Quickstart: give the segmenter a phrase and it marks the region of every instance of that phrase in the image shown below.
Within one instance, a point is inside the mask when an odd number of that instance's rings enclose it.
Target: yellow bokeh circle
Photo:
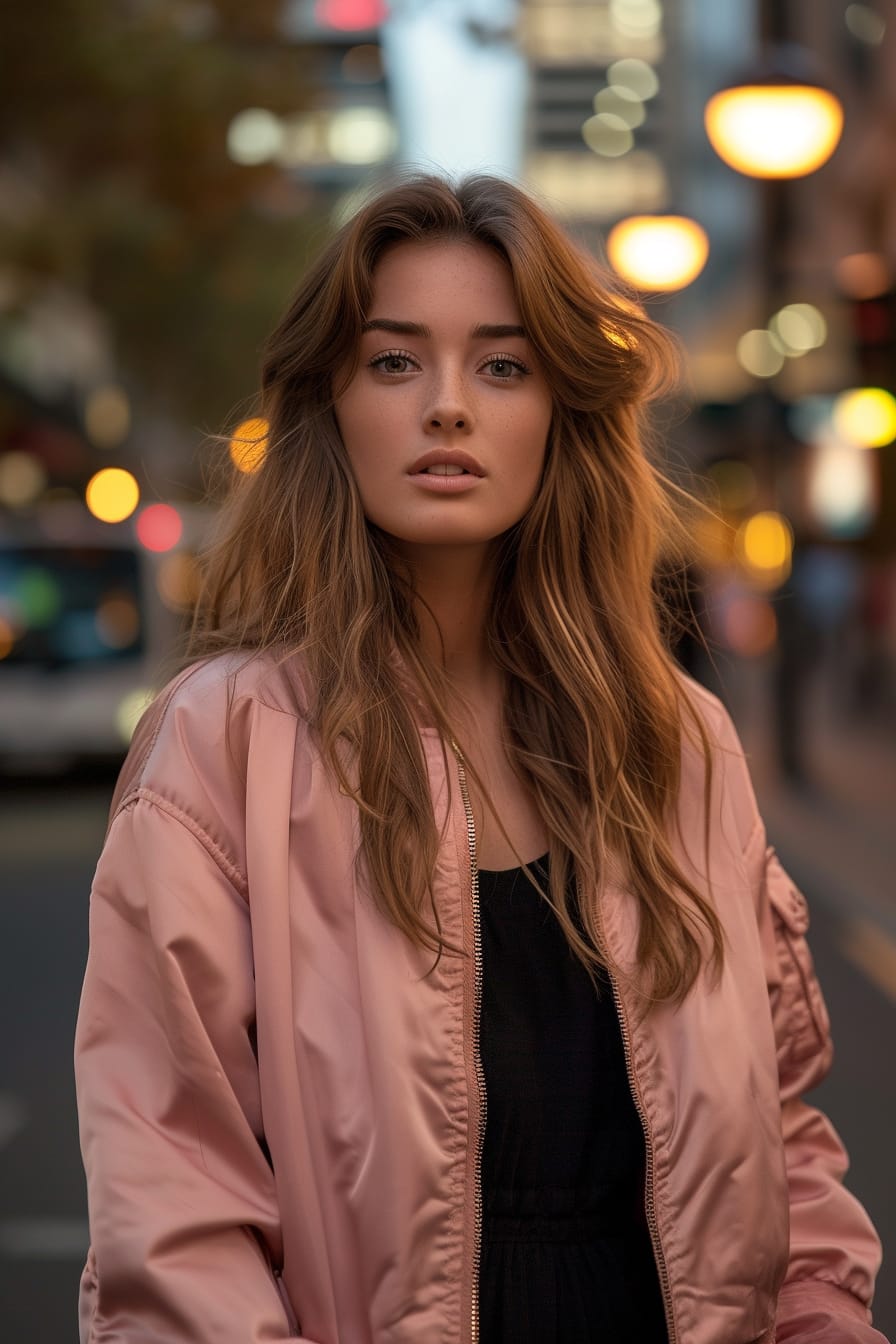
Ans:
[[[786,518],[774,511],[768,510],[754,514],[744,522],[738,530],[735,543],[737,553],[742,563],[758,578],[782,580],[789,574],[793,547],[793,532]]]
[[[786,178],[803,176],[819,168],[832,154],[840,138],[843,125],[843,109],[838,99],[826,89],[813,85],[757,83],[724,89],[709,99],[704,112],[706,130],[713,148],[728,165],[746,175],[767,178]]]
[[[100,520],[109,523],[117,523],[129,517],[135,510],[139,502],[140,495],[138,483],[131,473],[121,468],[104,468],[93,476],[86,487],[85,498],[89,511]]]
[[[258,470],[262,464],[268,447],[269,424],[265,418],[253,417],[240,423],[235,430],[229,444],[230,457],[237,470],[246,474],[250,474]]]
[[[881,388],[869,387],[849,390],[843,393],[836,399],[833,409],[833,424],[840,437],[857,447],[870,448],[886,446],[896,438],[896,400],[891,393]]]
[[[687,216],[632,216],[617,223],[607,237],[607,253],[610,263],[619,275],[642,290],[673,291],[684,287],[693,281],[705,265],[709,250],[708,236],[702,226]]]

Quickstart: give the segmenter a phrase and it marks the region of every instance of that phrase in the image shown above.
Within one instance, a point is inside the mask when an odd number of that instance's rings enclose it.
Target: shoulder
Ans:
[[[682,732],[682,777],[683,803],[687,804],[690,796],[701,801],[707,782],[715,799],[714,814],[732,827],[733,841],[743,854],[761,823],[747,759],[737,730],[729,712],[718,697],[681,671],[677,676],[681,694]],[[705,745],[698,726],[698,721],[705,733]]]
[[[736,744],[739,750],[739,742],[730,714],[717,696],[682,670],[676,670],[676,678],[684,711],[683,731],[687,734],[688,728],[693,726],[693,718],[698,716],[707,731],[713,748],[718,751],[726,751]]]
[[[306,732],[307,695],[299,657],[249,651],[217,655],[197,662],[182,670],[155,697],[138,723],[113,796],[111,818],[133,797],[158,795],[194,814],[197,803],[214,805],[213,793],[227,791],[228,781],[244,780],[249,741],[260,716],[283,716],[287,731]]]

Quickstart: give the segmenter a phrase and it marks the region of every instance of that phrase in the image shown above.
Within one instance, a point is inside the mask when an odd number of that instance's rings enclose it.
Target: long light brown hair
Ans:
[[[722,929],[709,897],[685,876],[669,840],[680,784],[682,740],[687,718],[706,761],[705,841],[708,848],[711,769],[708,737],[663,638],[655,578],[659,557],[682,553],[684,496],[655,466],[645,440],[645,410],[675,382],[676,345],[523,191],[500,179],[477,175],[455,186],[435,177],[414,176],[380,192],[341,229],[311,266],[264,352],[260,412],[270,425],[262,467],[234,478],[216,541],[205,557],[203,586],[193,625],[190,656],[253,649],[301,659],[305,684],[314,688],[306,712],[327,765],[360,808],[362,861],[381,911],[413,940],[437,953],[456,951],[442,937],[432,881],[439,842],[413,706],[395,673],[397,656],[445,743],[464,740],[460,725],[447,719],[454,689],[445,670],[422,650],[412,575],[401,568],[386,536],[367,520],[333,414],[341,371],[354,368],[377,263],[385,248],[403,241],[472,240],[494,249],[509,266],[522,321],[553,392],[553,414],[540,490],[526,516],[496,542],[496,576],[486,635],[507,687],[503,726],[510,762],[531,791],[550,838],[550,899],[574,952],[591,972],[610,963],[601,933],[600,894],[611,860],[619,864],[641,907],[638,955],[646,995],[680,1002],[707,960],[719,971],[723,956]],[[578,916],[568,886],[574,872],[582,899]]]

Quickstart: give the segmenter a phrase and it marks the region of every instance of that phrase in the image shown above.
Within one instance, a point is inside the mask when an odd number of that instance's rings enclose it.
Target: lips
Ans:
[[[454,450],[437,449],[430,451],[419,458],[410,469],[409,474],[422,474],[448,476],[466,474],[482,477],[486,474],[478,461],[466,452]]]

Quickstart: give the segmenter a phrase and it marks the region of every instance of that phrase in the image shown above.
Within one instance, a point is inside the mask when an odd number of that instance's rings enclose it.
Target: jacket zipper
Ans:
[[[640,1120],[645,1140],[646,1165],[645,1176],[645,1212],[659,1278],[666,1319],[669,1344],[676,1344],[678,1336],[673,1317],[671,1288],[656,1215],[654,1191],[654,1159],[653,1144],[646,1114],[635,1077],[631,1056],[631,1042],[627,1016],[614,978],[610,970],[606,968],[613,995],[616,1011],[620,1026],[630,1091]]]
[[[456,742],[451,743],[457,760],[460,791],[465,813],[471,871],[471,885],[474,941],[474,996],[473,1037],[474,1057],[479,1097],[479,1126],[475,1159],[474,1205],[475,1215],[472,1280],[471,1317],[471,1344],[479,1344],[479,1267],[480,1263],[483,1219],[481,1181],[481,1168],[486,1118],[486,1099],[485,1080],[480,1051],[480,1033],[483,971],[478,870],[474,819],[470,801],[463,756]]]
[[[487,1109],[485,1083],[480,1051],[480,1035],[483,967],[478,872],[474,818],[470,801],[463,756],[456,742],[451,743],[457,760],[460,791],[465,814],[471,869],[471,885],[474,943],[474,1001],[473,1040],[475,1065],[479,1094],[479,1127],[475,1166],[475,1228],[473,1256],[471,1315],[471,1344],[479,1344],[479,1310],[478,1285],[483,1221],[481,1182],[481,1166]],[[654,1158],[653,1145],[646,1114],[634,1074],[631,1055],[631,1042],[627,1016],[613,974],[606,968],[620,1027],[629,1087],[645,1138],[645,1213],[658,1272],[666,1319],[669,1344],[677,1344],[677,1334],[672,1311],[671,1288],[656,1215],[654,1192]]]

